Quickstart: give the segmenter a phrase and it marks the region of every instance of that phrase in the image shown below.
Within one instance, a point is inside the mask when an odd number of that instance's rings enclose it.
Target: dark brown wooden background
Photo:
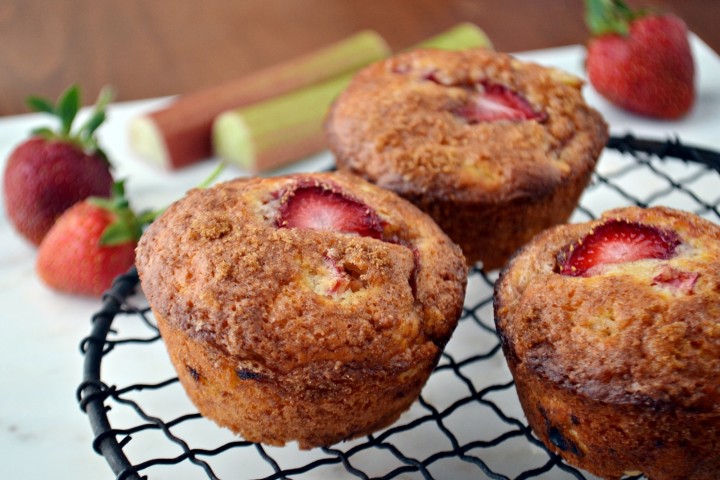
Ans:
[[[212,85],[325,45],[364,28],[372,28],[382,34],[394,50],[408,46],[463,21],[474,22],[485,30],[498,50],[510,52],[581,43],[587,38],[581,0],[189,0],[0,0],[0,116],[27,112],[23,98],[32,93],[55,97],[71,83],[79,82],[84,90],[86,102],[91,104],[102,85],[114,85],[119,101],[182,93]],[[630,0],[631,4],[653,5],[673,11],[684,18],[689,27],[715,50],[720,52],[720,2],[713,0]]]

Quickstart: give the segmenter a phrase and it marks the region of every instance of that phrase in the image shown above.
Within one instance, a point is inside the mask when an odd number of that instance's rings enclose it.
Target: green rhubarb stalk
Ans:
[[[221,159],[254,173],[275,169],[293,161],[318,152],[325,148],[322,126],[329,107],[335,98],[348,86],[355,73],[351,73],[268,100],[222,113],[214,122],[212,138],[215,152]],[[481,29],[473,24],[463,23],[423,42],[417,46],[450,49],[464,49],[476,47],[492,48],[490,41]]]
[[[353,74],[346,75],[263,102],[223,113],[215,121],[213,131],[213,139],[216,154],[221,158],[247,170],[255,172],[277,168],[293,159],[298,159],[316,152],[323,148],[322,124],[326,110],[333,100],[350,84]]]
[[[222,112],[272,98],[350,72],[354,72],[372,62],[388,56],[390,52],[386,42],[375,32],[366,30],[316,51],[215,87],[178,97],[166,107],[134,119],[130,125],[130,143],[135,152],[152,163],[173,169],[182,167],[212,156],[211,130],[214,119]]]
[[[440,34],[430,38],[418,44],[415,48],[434,48],[452,50],[459,50],[478,47],[493,48],[492,42],[482,29],[476,25],[468,22],[463,22]]]

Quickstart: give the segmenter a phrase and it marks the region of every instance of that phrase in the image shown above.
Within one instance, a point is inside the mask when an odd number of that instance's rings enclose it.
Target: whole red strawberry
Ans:
[[[655,13],[644,10],[633,11],[620,0],[586,0],[587,23],[593,36],[588,43],[586,69],[590,83],[604,97],[621,108],[642,115],[663,119],[676,119],[685,115],[691,108],[695,99],[695,87],[694,82],[695,68],[685,23],[675,15]]]
[[[99,296],[109,288],[114,278],[128,270],[134,264],[136,244],[141,235],[143,225],[152,219],[152,212],[138,216],[131,210],[125,197],[123,183],[115,183],[113,199],[92,197],[76,204],[61,215],[45,237],[40,246],[37,259],[36,270],[43,282],[53,289],[67,293],[92,296]]]
[[[3,186],[5,208],[8,216],[17,231],[35,245],[39,245],[43,238],[60,214],[76,203],[90,196],[109,196],[113,181],[107,157],[98,146],[94,133],[105,119],[105,107],[111,98],[107,89],[102,93],[91,116],[77,131],[72,131],[72,125],[80,106],[80,95],[78,86],[73,86],[64,93],[55,106],[47,100],[37,97],[30,97],[27,102],[32,110],[48,113],[58,117],[62,126],[58,132],[45,127],[34,131],[32,137],[19,145],[11,154],[5,168]]]

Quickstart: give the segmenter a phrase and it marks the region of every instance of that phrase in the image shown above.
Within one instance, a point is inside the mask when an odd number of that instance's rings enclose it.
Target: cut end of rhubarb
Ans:
[[[240,167],[247,170],[255,170],[255,150],[253,142],[253,136],[242,115],[235,111],[230,111],[218,116],[213,125],[213,143],[215,152],[219,157]]]
[[[350,83],[353,74],[346,74],[269,100],[226,112],[219,116],[214,123],[212,137],[215,154],[224,160],[255,172],[265,171],[277,168],[323,149],[325,145],[322,130],[323,121],[332,102]]]
[[[145,116],[141,116],[133,119],[130,123],[129,128],[130,144],[135,152],[154,166],[161,168],[172,168],[168,151],[163,135],[152,118]]]
[[[388,57],[392,54],[392,50],[386,40],[377,32],[370,29],[366,29],[357,33],[347,42],[349,49],[348,53],[358,56],[356,52],[363,51],[371,52],[367,59],[363,59],[358,65],[348,69],[350,71],[354,71],[369,63]]]

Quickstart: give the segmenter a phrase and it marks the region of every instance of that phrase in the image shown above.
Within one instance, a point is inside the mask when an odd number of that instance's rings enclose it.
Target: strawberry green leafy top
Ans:
[[[48,140],[59,140],[69,142],[77,146],[88,154],[98,155],[107,161],[107,156],[99,146],[95,133],[106,118],[106,108],[115,94],[110,87],[105,87],[101,90],[90,116],[82,125],[75,129],[73,124],[81,106],[81,94],[79,85],[75,84],[63,92],[55,104],[49,99],[37,96],[29,96],[26,103],[32,111],[51,114],[61,121],[59,130],[54,130],[48,127],[43,127],[33,130],[33,135],[40,136]]]
[[[628,35],[630,23],[634,20],[648,14],[650,10],[646,9],[633,10],[621,0],[585,0],[586,10],[585,22],[593,35],[598,36],[606,34],[613,34]]]

